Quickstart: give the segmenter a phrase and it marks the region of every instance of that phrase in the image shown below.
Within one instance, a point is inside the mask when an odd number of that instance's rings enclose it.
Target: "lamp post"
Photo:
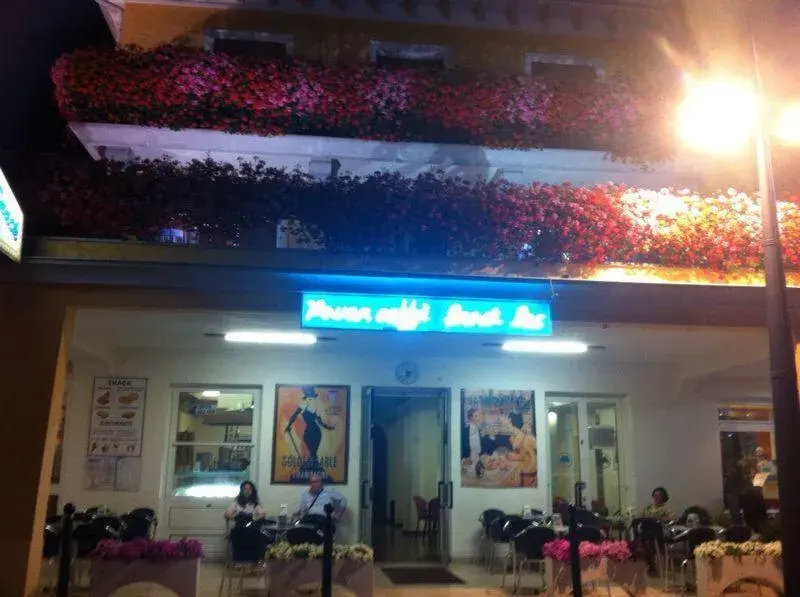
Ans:
[[[794,564],[800,561],[800,400],[795,359],[795,346],[789,317],[785,275],[777,211],[777,202],[773,174],[763,88],[755,39],[751,31],[750,42],[754,71],[754,80],[750,85],[719,81],[700,85],[684,104],[683,133],[686,140],[713,150],[714,139],[702,139],[704,125],[711,123],[706,133],[720,132],[722,146],[716,148],[723,151],[735,149],[738,141],[754,137],[762,220],[770,371],[778,471],[784,586],[784,595],[800,595],[800,567]],[[719,107],[719,93],[725,86],[733,94],[726,106]],[[788,119],[782,121],[798,128],[797,108],[793,107]],[[783,137],[796,142],[798,130],[783,130]],[[714,132],[714,123],[719,130]]]

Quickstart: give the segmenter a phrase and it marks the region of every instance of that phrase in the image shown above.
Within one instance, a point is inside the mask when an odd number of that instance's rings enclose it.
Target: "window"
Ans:
[[[394,68],[425,68],[440,70],[449,69],[452,65],[452,49],[446,46],[410,44],[376,41],[372,41],[370,45],[371,61],[381,67]]]
[[[537,76],[556,77],[588,82],[604,78],[604,65],[601,60],[591,59],[583,59],[576,56],[544,53],[530,53],[525,55],[525,70],[527,74]]]
[[[730,496],[737,496],[753,487],[761,488],[764,497],[768,504],[777,505],[777,468],[775,462],[775,445],[772,407],[767,404],[738,404],[719,405],[718,410],[720,447],[722,459],[723,489],[726,505]]]
[[[269,60],[279,60],[288,58],[292,55],[293,47],[293,37],[289,35],[280,35],[263,32],[220,29],[212,29],[207,32],[205,46],[207,51],[214,51]]]
[[[177,424],[174,440],[174,463],[172,485],[172,495],[176,497],[201,498],[228,498],[237,496],[240,483],[254,477],[254,416],[258,392],[243,390],[185,390],[177,393]]]

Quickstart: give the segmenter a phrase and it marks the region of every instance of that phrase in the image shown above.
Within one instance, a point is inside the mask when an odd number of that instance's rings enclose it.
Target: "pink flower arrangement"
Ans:
[[[623,562],[632,558],[632,554],[628,543],[624,541],[605,541],[599,544],[595,544],[588,542],[581,542],[579,546],[579,553],[582,561],[591,561],[604,558],[618,562]],[[543,548],[543,553],[545,557],[560,562],[569,563],[571,559],[570,554],[570,545],[568,540],[563,539],[559,539],[545,544]]]
[[[186,559],[196,559],[204,557],[204,544],[200,541],[183,538],[177,541],[161,540],[151,540],[139,538],[129,542],[120,542],[111,540],[101,541],[93,552],[92,556],[105,560],[119,560],[124,561],[147,560],[153,562],[161,562]]]
[[[88,49],[61,56],[52,69],[56,101],[63,116],[70,121],[115,123],[181,129],[206,129],[260,135],[304,134],[392,141],[415,141],[470,144],[506,148],[557,146],[615,150],[622,140],[635,139],[636,153],[641,153],[645,138],[658,145],[656,129],[640,107],[658,100],[645,101],[624,77],[610,76],[604,81],[573,82],[554,79],[471,72],[459,70],[439,73],[414,69],[384,69],[369,65],[320,64],[300,61],[270,62],[170,46],[151,50],[121,49]]]

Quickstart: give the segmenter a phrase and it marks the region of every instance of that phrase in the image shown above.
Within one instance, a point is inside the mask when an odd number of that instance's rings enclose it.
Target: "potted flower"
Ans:
[[[643,594],[646,589],[646,562],[634,560],[628,543],[624,541],[605,541],[599,544],[580,542],[579,549],[582,585],[600,582],[608,582],[622,586],[631,594],[636,595]],[[559,539],[544,545],[543,552],[545,557],[546,579],[549,595],[569,595],[572,589],[570,544],[568,540]]]
[[[713,541],[699,545],[694,551],[697,573],[697,593],[699,597],[721,595],[730,586],[745,579],[762,581],[782,592],[783,588],[782,559],[782,547],[779,541],[764,543],[753,541],[738,543]]]
[[[118,588],[134,583],[145,582],[158,584],[172,591],[181,597],[196,597],[199,584],[199,571],[200,561],[204,555],[204,544],[198,540],[183,539],[176,541],[141,539],[136,539],[129,542],[105,541],[100,542],[92,554],[91,593],[93,597],[103,597],[113,595]]]
[[[269,567],[269,588],[271,596],[276,597],[289,594],[293,591],[311,586],[319,586],[322,579],[322,569],[323,547],[319,545],[306,544],[292,545],[287,542],[280,542],[271,546],[267,553],[267,559]],[[332,584],[342,586],[359,597],[372,597],[374,580],[373,569],[374,554],[371,547],[361,544],[334,545],[333,552]]]

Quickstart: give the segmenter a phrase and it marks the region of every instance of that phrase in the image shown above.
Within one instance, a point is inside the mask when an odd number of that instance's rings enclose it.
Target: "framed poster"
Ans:
[[[141,456],[141,450],[147,383],[145,378],[98,377],[94,379],[88,448],[88,455],[107,456]]]
[[[534,392],[523,390],[472,390],[464,389],[461,393],[461,487],[504,488],[538,487],[538,455],[536,431]]]
[[[350,386],[316,385],[299,385],[277,384],[276,389],[273,437],[272,484],[307,484],[312,474],[321,474],[327,484],[346,484],[348,480],[350,393]]]

